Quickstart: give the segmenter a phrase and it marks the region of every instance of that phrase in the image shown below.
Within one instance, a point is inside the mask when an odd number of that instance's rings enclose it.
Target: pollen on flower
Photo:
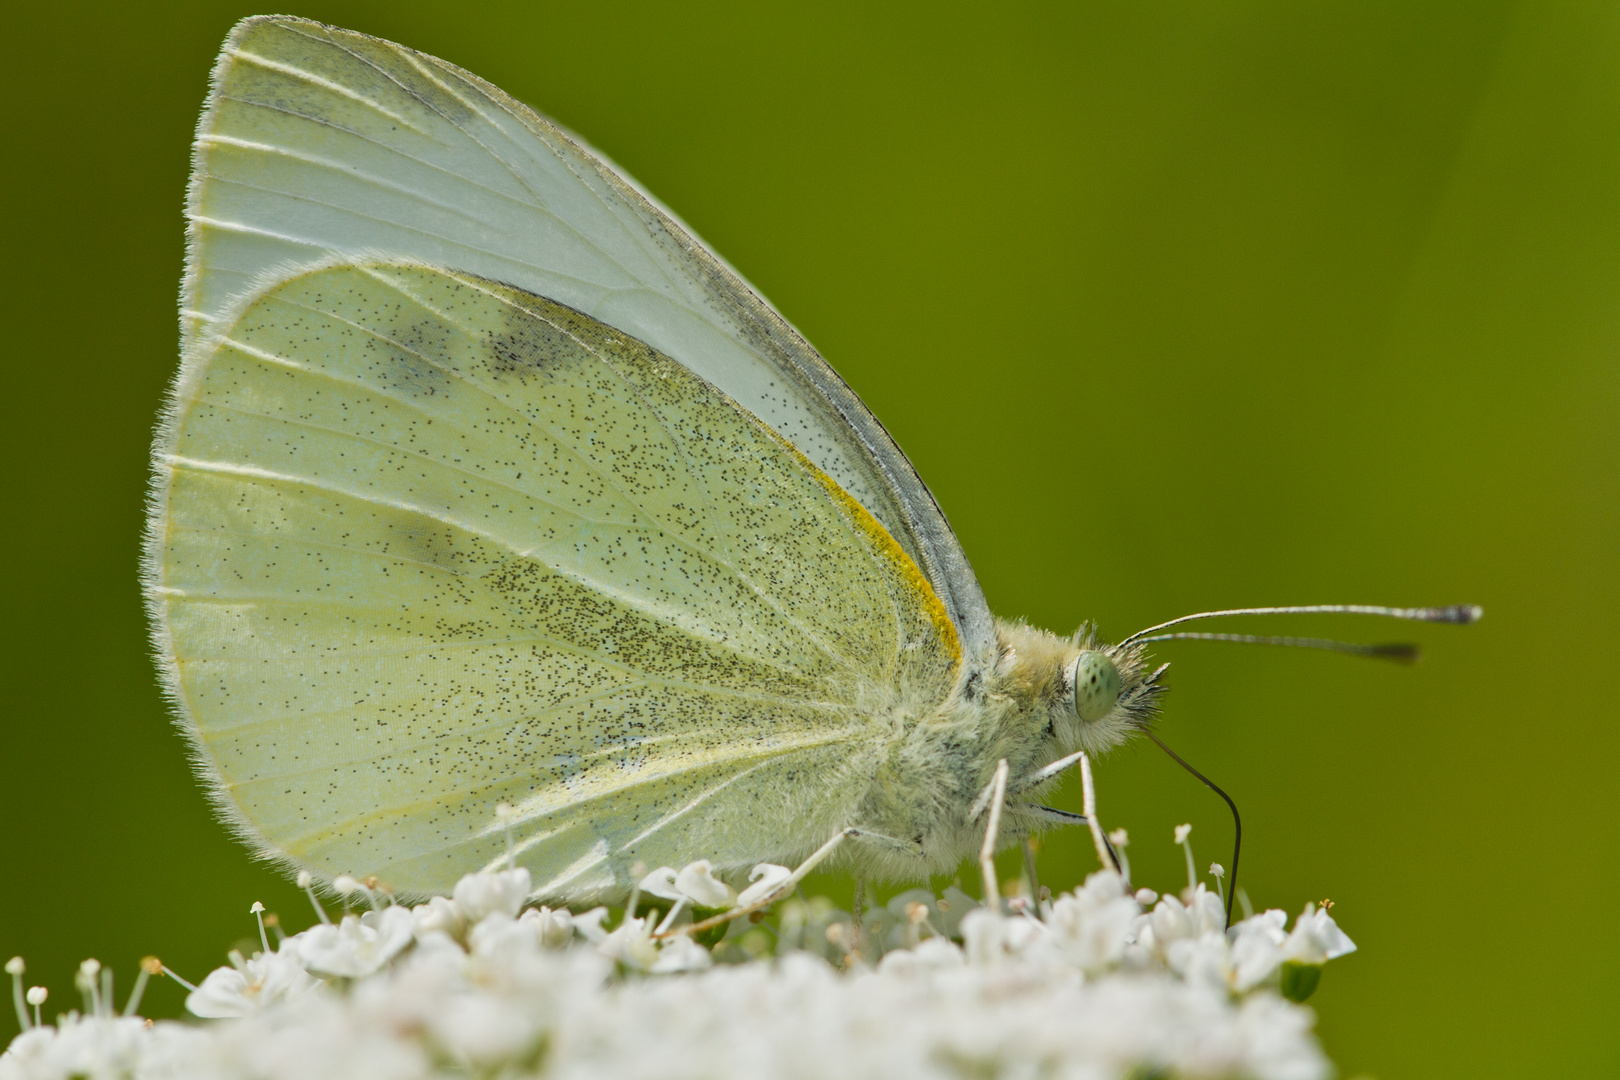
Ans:
[[[410,909],[389,903],[289,934],[247,957],[236,951],[189,992],[186,1010],[202,1022],[145,1021],[135,1013],[147,978],[169,971],[154,957],[143,958],[126,1008],[113,1012],[109,969],[87,960],[78,976],[96,1007],[43,1024],[44,987],[21,991],[22,960],[6,964],[31,1015],[0,1061],[0,1080],[57,1080],[64,1075],[231,1077],[298,1080],[311,1075],[436,1075],[440,1065],[479,1075],[649,1075],[648,1062],[683,1062],[683,1074],[742,1080],[771,1075],[887,1077],[913,1062],[917,1075],[957,1075],[938,1063],[969,1063],[975,1075],[1190,1075],[1268,1080],[1325,1080],[1332,1070],[1311,1033],[1312,1013],[1295,1003],[1314,991],[1326,962],[1356,949],[1322,905],[1308,905],[1290,928],[1284,911],[1266,910],[1225,929],[1222,902],[1201,883],[1177,894],[1132,887],[1113,869],[1097,871],[1077,887],[1003,915],[952,885],[944,897],[916,887],[863,908],[859,921],[824,898],[778,900],[765,922],[734,918],[713,939],[688,932],[693,912],[770,898],[795,879],[785,867],[760,864],[745,883],[702,861],[641,872],[642,915],[600,906],[581,913],[528,904],[530,877],[522,867],[467,875],[452,891]],[[339,891],[379,891],[350,877],[333,883]],[[808,1057],[803,1035],[806,1016],[817,1018]]]

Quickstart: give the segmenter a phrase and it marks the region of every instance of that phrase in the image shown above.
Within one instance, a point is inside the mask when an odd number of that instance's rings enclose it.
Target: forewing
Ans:
[[[789,858],[825,838],[861,791],[886,714],[899,699],[941,702],[955,681],[962,652],[951,621],[915,565],[873,518],[792,446],[671,358],[581,313],[502,284],[414,264],[374,263],[304,271],[274,286],[200,342],[185,364],[160,447],[147,579],[174,694],[223,808],[267,852],[329,876],[374,873],[408,892],[447,891],[459,875],[503,856],[508,827],[542,894],[582,899],[624,887],[634,861],[651,866],[709,856],[725,867]]]
[[[712,383],[791,442],[875,516],[927,574],[971,653],[983,653],[993,641],[990,617],[973,574],[937,505],[891,438],[819,355],[736,274],[613,168],[544,118],[473,75],[442,61],[375,38],[279,15],[245,20],[227,39],[198,133],[188,211],[191,244],[181,306],[188,343],[268,275],[340,254],[399,256],[504,281],[575,308],[644,341]]]

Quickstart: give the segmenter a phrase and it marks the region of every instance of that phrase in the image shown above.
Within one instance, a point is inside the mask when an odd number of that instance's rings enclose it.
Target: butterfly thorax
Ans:
[[[996,621],[997,650],[992,664],[965,673],[955,693],[933,712],[897,727],[853,823],[888,840],[865,843],[855,861],[860,871],[882,879],[915,878],[947,870],[980,848],[986,828],[982,808],[974,814],[976,802],[992,781],[999,760],[1008,761],[1009,782],[1001,829],[1003,846],[1051,823],[1030,809],[1053,791],[1060,777],[1030,786],[1019,782],[1078,749],[1097,755],[1125,741],[1150,723],[1160,688],[1147,672],[1142,651],[1095,645],[1088,626],[1066,638],[1020,623]],[[1073,681],[1077,658],[1090,649],[1104,653],[1117,665],[1122,682],[1116,705],[1101,719],[1083,721],[1076,711]]]

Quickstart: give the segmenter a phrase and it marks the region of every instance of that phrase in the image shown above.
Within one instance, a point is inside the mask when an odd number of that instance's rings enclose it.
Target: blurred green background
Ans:
[[[1310,602],[1483,603],[1487,621],[1469,630],[1321,619],[1226,628],[1422,640],[1427,659],[1412,669],[1296,651],[1176,644],[1162,732],[1168,743],[1233,792],[1245,814],[1244,880],[1257,905],[1289,908],[1326,896],[1361,952],[1330,967],[1316,999],[1324,1044],[1349,1077],[1601,1076],[1620,1072],[1618,939],[1601,916],[1618,892],[1615,691],[1620,447],[1620,8],[1613,4],[1405,3],[873,6],[455,4],[309,1],[295,12],[401,41],[468,67],[585,135],[676,210],[809,336],[890,428],[945,507],[997,612],[1063,631],[1094,617],[1110,639],[1171,616],[1215,606]],[[188,143],[215,50],[244,4],[61,4],[10,8],[0,40],[5,423],[4,731],[0,763],[0,954],[20,953],[66,1008],[76,962],[94,954],[127,979],[147,951],[196,979],[251,930],[248,904],[261,898],[301,927],[308,908],[213,822],[154,686],[135,574],[150,428],[174,361]],[[1129,827],[1138,881],[1173,888],[1182,865],[1169,834],[1187,820],[1200,861],[1227,860],[1231,825],[1217,799],[1150,748],[1118,751],[1098,768],[1104,824]],[[1048,843],[1043,877],[1066,888],[1096,864],[1082,835]],[[147,999],[156,1015],[177,1014],[182,993],[164,983]]]

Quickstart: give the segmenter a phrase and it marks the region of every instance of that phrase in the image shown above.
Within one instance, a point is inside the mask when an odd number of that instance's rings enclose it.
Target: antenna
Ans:
[[[1465,604],[1423,608],[1402,608],[1376,605],[1329,604],[1227,609],[1190,614],[1146,628],[1131,635],[1119,643],[1119,647],[1128,646],[1162,630],[1191,621],[1230,616],[1290,614],[1364,614],[1413,621],[1459,624],[1471,624],[1481,619],[1484,611],[1479,605]]]
[[[1331,639],[1200,632],[1176,632],[1134,638],[1134,643],[1141,644],[1171,640],[1200,640],[1310,648],[1350,655],[1384,659],[1405,663],[1415,662],[1422,654],[1418,645],[1407,643],[1356,644]]]

